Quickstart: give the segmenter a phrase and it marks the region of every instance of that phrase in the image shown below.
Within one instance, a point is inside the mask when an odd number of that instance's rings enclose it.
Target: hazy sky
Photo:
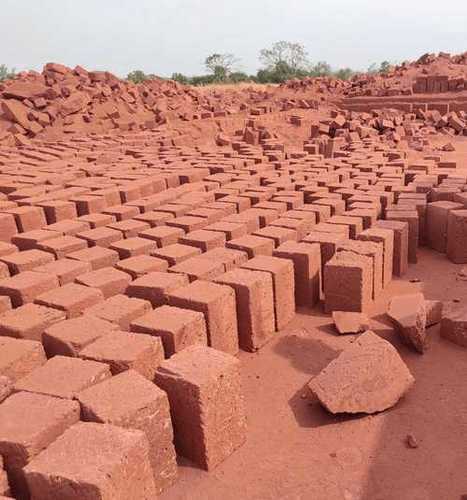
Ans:
[[[240,59],[237,69],[253,73],[259,67],[258,52],[279,39],[304,43],[312,61],[325,60],[335,68],[347,66],[360,70],[383,60],[395,62],[416,58],[427,52],[447,51],[453,53],[467,51],[467,0],[329,0],[325,2],[309,0],[0,0],[0,62],[17,69],[41,69],[46,62],[60,62],[70,66],[80,64],[87,69],[107,70],[124,77],[130,70],[137,69],[164,76],[179,72],[189,75],[204,73],[203,60],[214,52],[230,52]]]

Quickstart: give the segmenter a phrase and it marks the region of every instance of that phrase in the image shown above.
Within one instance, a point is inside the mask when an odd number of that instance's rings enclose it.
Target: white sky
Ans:
[[[258,52],[281,40],[304,43],[312,61],[325,60],[335,68],[347,66],[357,70],[366,69],[370,64],[388,60],[393,63],[415,59],[427,52],[444,51],[454,53],[467,51],[467,0],[451,0],[447,2],[436,0],[283,0],[0,0],[0,62],[17,69],[41,69],[46,62],[60,62],[72,67],[79,64],[88,69],[108,70],[122,77],[134,68],[164,76],[179,72],[189,75],[203,74],[203,60],[213,52],[232,53],[239,59],[238,69],[254,74],[259,66]]]

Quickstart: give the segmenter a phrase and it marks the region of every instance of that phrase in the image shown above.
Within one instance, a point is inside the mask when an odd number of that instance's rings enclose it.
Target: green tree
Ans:
[[[136,84],[139,84],[144,82],[145,80],[158,78],[154,74],[150,74],[146,75],[142,70],[134,70],[128,74],[126,79]]]
[[[306,70],[304,69],[309,65],[308,56],[303,44],[284,41],[279,41],[274,43],[270,49],[261,49],[259,59],[267,67],[265,68],[274,71],[279,65],[283,68],[287,67],[293,73]]]
[[[355,72],[350,68],[342,68],[340,69],[334,73],[335,78],[342,80],[348,80],[351,76],[355,74]]]
[[[310,72],[310,76],[315,77],[319,77],[328,76],[332,74],[332,70],[330,65],[327,62],[323,61],[319,61],[311,67]]]
[[[385,60],[386,61],[381,62],[378,72],[382,74],[390,72],[391,66],[390,62]]]
[[[5,64],[1,64],[0,67],[0,81],[3,81],[8,79],[12,79],[14,78],[16,73],[14,67],[9,70]]]
[[[233,66],[236,61],[233,54],[223,54],[215,53],[205,58],[204,65],[209,72],[214,76],[215,81],[222,81],[226,80],[232,71]]]
[[[190,79],[186,76],[181,73],[177,73],[177,72],[172,74],[171,79],[185,85],[187,85],[190,83]]]

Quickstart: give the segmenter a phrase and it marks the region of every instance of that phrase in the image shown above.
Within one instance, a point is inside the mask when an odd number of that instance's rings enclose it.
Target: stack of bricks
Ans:
[[[325,310],[366,311],[395,276],[402,277],[422,244],[447,253],[454,262],[465,262],[465,179],[458,180],[439,160],[428,159],[421,165],[410,165],[401,151],[381,150],[377,141],[357,142],[328,159],[311,148],[289,154],[281,144],[265,140],[252,145],[240,141],[228,150],[184,148],[153,131],[118,137],[92,137],[0,152],[0,375],[6,396],[0,406],[0,450],[12,492],[19,498],[85,498],[88,489],[110,498],[150,498],[167,488],[176,478],[175,452],[211,470],[245,441],[245,414],[240,385],[238,350],[257,351],[292,321],[297,307],[315,308],[323,298]],[[216,411],[233,424],[227,429],[199,415]],[[135,458],[128,469],[120,465],[124,455]],[[56,458],[66,452],[70,463],[59,465]],[[151,408],[150,415],[139,417],[141,408]],[[95,457],[95,465],[84,465],[88,456]],[[116,469],[118,478],[106,474]],[[201,395],[194,402],[193,390]],[[103,472],[95,476],[93,466]]]

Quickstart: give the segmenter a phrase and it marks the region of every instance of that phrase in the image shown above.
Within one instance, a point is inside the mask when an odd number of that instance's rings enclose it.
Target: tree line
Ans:
[[[183,84],[196,86],[214,84],[235,84],[243,82],[252,82],[264,84],[269,83],[281,83],[294,78],[302,79],[308,77],[329,77],[343,80],[347,80],[357,72],[348,67],[335,70],[325,61],[319,61],[314,64],[310,62],[308,54],[303,44],[284,41],[275,42],[270,48],[260,50],[259,59],[262,65],[255,74],[251,75],[237,69],[239,61],[231,53],[214,53],[207,57],[204,62],[206,73],[202,75],[192,76],[187,76],[182,73],[176,72],[172,74],[171,79]],[[146,75],[141,69],[128,74],[126,79],[136,83],[140,83],[147,79],[154,78],[154,75]],[[372,74],[389,72],[391,65],[388,61],[384,61],[379,65],[373,64],[368,68],[367,72]]]
[[[296,78],[300,79],[308,77],[329,77],[343,80],[347,80],[357,72],[348,67],[335,70],[325,61],[319,61],[315,63],[311,63],[307,52],[303,44],[284,41],[275,42],[270,48],[260,50],[259,59],[262,66],[255,74],[250,75],[238,69],[239,60],[231,53],[213,53],[204,60],[205,74],[194,76],[187,76],[178,72],[172,74],[171,79],[183,84],[197,86],[213,84],[235,84],[243,82],[252,82],[264,84],[269,83],[282,83],[288,80]],[[146,74],[141,70],[134,70],[127,75],[126,79],[135,83],[141,83],[145,80],[159,78],[153,74]],[[391,65],[388,61],[384,61],[379,65],[373,64],[368,68],[367,73],[386,73],[391,69]],[[16,77],[15,69],[9,69],[3,63],[0,67],[0,81]]]

